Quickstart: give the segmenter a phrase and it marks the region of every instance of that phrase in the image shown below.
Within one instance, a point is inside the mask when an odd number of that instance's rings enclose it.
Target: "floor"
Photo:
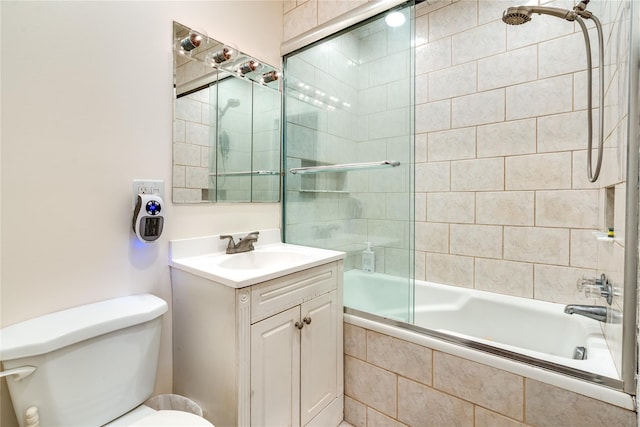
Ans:
[[[344,421],[337,427],[355,427],[353,426],[345,421]]]

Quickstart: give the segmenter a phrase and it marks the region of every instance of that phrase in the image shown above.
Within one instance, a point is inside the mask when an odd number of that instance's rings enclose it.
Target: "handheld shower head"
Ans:
[[[515,7],[510,7],[504,11],[502,19],[505,24],[512,25],[520,25],[530,21],[533,13],[543,14],[555,16],[573,22],[578,15],[575,11],[571,10],[549,7],[527,6],[517,6]]]
[[[502,18],[503,22],[509,25],[520,25],[525,23],[531,20],[531,16],[532,12],[531,8],[526,6],[518,6],[516,7],[510,7],[503,12]]]
[[[220,118],[222,118],[228,109],[229,108],[235,108],[239,106],[241,101],[237,98],[229,98],[225,106],[220,112]]]

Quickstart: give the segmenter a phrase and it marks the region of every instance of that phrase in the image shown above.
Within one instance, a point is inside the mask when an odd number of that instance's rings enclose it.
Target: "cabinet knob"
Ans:
[[[303,322],[308,325],[311,324],[311,320],[312,320],[311,318],[307,316],[308,317],[304,317]]]
[[[298,322],[296,322],[294,326],[300,330],[304,327],[304,323]]]

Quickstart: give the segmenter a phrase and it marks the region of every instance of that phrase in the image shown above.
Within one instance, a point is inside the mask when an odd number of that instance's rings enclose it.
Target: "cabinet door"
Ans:
[[[301,304],[301,315],[304,325],[301,332],[301,425],[305,425],[332,401],[337,397],[337,380],[338,358],[343,356],[337,354],[337,307],[336,290]]]
[[[300,321],[300,307],[296,306],[288,310],[251,325],[251,425],[257,427],[276,427],[299,426],[300,418],[300,331],[295,324]]]

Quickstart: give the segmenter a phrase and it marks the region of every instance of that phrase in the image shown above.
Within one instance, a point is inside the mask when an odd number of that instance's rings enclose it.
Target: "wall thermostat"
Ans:
[[[153,242],[159,238],[163,230],[164,216],[162,211],[164,207],[162,199],[158,195],[148,194],[139,194],[134,211],[132,224],[133,230],[140,241],[147,243]]]

